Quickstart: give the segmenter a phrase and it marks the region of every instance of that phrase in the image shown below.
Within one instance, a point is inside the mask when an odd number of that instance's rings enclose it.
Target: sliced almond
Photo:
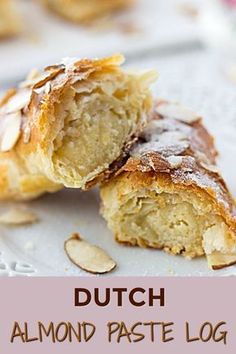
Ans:
[[[116,263],[104,250],[97,246],[93,245],[86,241],[81,238],[79,234],[75,233],[65,243],[64,247],[67,254],[70,260],[76,265],[82,269],[88,272],[95,274],[102,274],[107,273],[111,271],[116,267]]]
[[[4,111],[2,112],[5,113],[5,105],[7,104],[11,97],[12,97],[16,94],[17,90],[16,88],[11,88],[13,89],[8,89],[3,96],[3,97],[0,98],[0,111]]]
[[[26,209],[20,208],[15,207],[10,209],[1,215],[0,216],[0,222],[1,224],[12,225],[20,225],[31,224],[37,222],[38,220],[37,216],[32,212]]]
[[[207,255],[207,259],[209,267],[214,270],[218,270],[236,264],[236,254],[225,254],[216,251],[211,254]]]
[[[29,105],[31,97],[31,90],[29,89],[22,89],[24,90],[19,90],[15,95],[11,97],[7,103],[6,109],[6,113],[10,113],[19,111]]]
[[[14,147],[18,140],[20,135],[21,129],[21,114],[20,112],[16,112],[14,113],[8,114],[5,119],[5,124],[1,138],[0,149],[2,152],[6,152],[11,150]]]
[[[50,66],[45,67],[44,71],[45,70],[46,71],[51,71],[49,72],[54,71],[60,70],[65,68],[65,65],[61,63],[61,64],[50,65]]]
[[[199,163],[203,163],[208,165],[209,163],[210,165],[210,162],[206,155],[202,152],[200,151],[196,151],[195,154],[195,156],[199,162]]]
[[[156,112],[160,115],[167,118],[177,119],[187,123],[192,123],[200,119],[200,116],[190,109],[178,103],[161,101],[156,107]]]
[[[212,164],[207,164],[203,162],[200,162],[201,166],[207,170],[207,171],[215,173],[219,173],[219,170],[217,166]]]
[[[42,75],[39,80],[33,87],[35,89],[39,88],[43,86],[48,82],[52,80],[61,74],[64,73],[64,68],[62,67],[57,67],[56,69],[52,70],[46,70]]]
[[[38,94],[49,94],[51,90],[51,85],[50,81],[49,81],[44,84],[44,85],[37,88],[35,88],[32,90]]]
[[[51,83],[49,82],[48,81],[45,85],[45,93],[48,94],[50,93],[51,89]]]
[[[202,167],[208,171],[215,173],[219,173],[218,167],[210,162],[206,155],[204,153],[200,152],[196,152],[195,155],[199,163]]]

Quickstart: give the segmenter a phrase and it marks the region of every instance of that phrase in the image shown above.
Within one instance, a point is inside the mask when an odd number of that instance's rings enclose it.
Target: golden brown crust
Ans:
[[[92,73],[113,68],[123,62],[123,57],[119,55],[99,60],[92,60],[86,59],[78,60],[74,60],[60,64],[47,67],[43,73],[32,72],[26,80],[21,84],[19,88],[8,90],[0,102],[0,135],[2,136],[5,131],[5,123],[8,119],[8,110],[21,111],[21,130],[19,139],[10,151],[0,152],[0,167],[4,172],[0,177],[0,183],[2,186],[0,194],[0,199],[30,199],[36,197],[45,192],[53,192],[62,188],[61,184],[54,180],[50,166],[42,166],[44,156],[48,154],[49,148],[57,127],[57,122],[50,121],[49,117],[53,118],[54,103],[59,101],[63,91],[68,87],[78,81],[87,79]],[[12,104],[11,100],[18,97],[16,105],[13,101],[13,106],[17,107],[12,109]],[[30,170],[35,159],[36,164]]]
[[[216,160],[217,152],[214,144],[214,140],[203,125],[200,117],[177,104],[162,100],[157,100],[148,125],[144,130],[138,141],[130,151],[123,166],[117,171],[102,185],[101,194],[103,202],[102,212],[116,236],[117,242],[160,249],[176,254],[184,253],[189,257],[201,256],[205,252],[209,254],[214,251],[214,246],[225,251],[222,252],[234,254],[236,247],[236,207],[235,202],[228,189],[216,166]],[[158,203],[158,190],[169,196],[176,195],[191,203],[191,198],[196,197],[197,209],[203,202],[207,212],[214,214],[215,219],[207,225],[205,230],[207,235],[203,242],[198,242],[196,249],[186,253],[184,246],[167,246],[160,238],[149,240],[148,235],[144,237],[135,235],[135,230],[139,229],[142,236],[146,226],[141,229],[141,220],[145,220],[144,215],[140,215],[139,204],[131,204],[136,200],[152,198],[152,190],[154,194],[152,201],[153,206],[156,202],[161,211],[161,196]],[[208,264],[214,269],[218,269],[235,263],[229,261],[228,264]],[[128,224],[134,222],[134,214],[137,218],[137,224],[136,229],[128,229]],[[218,236],[214,230],[215,223],[220,230]],[[120,227],[121,220],[126,220],[126,224]],[[210,235],[207,230],[213,228]],[[168,200],[163,206],[165,208],[168,204]],[[132,205],[136,205],[136,209],[132,209]],[[178,220],[182,219],[180,208],[180,216]],[[219,238],[214,242],[214,236]],[[202,215],[202,209],[198,215]],[[156,226],[150,224],[151,228]]]
[[[189,127],[187,139],[188,139],[188,145],[186,149],[181,152],[181,163],[177,168],[170,163],[168,158],[175,155],[171,153],[159,152],[150,150],[139,155],[130,157],[124,166],[118,171],[117,175],[123,172],[141,172],[138,176],[138,180],[141,179],[146,185],[149,177],[154,178],[157,173],[159,179],[161,174],[163,179],[168,183],[172,182],[176,185],[195,188],[202,190],[210,196],[214,201],[229,227],[236,233],[236,207],[235,202],[216,166],[216,160],[217,152],[214,143],[214,139],[203,126],[201,118],[189,123],[181,122],[181,125]],[[164,101],[158,101],[154,110],[152,117],[153,120],[161,120],[163,121],[167,119],[158,113],[158,108]],[[142,146],[142,141],[139,141],[137,145]],[[171,124],[179,123],[178,121],[172,121]]]
[[[67,113],[62,101],[72,89],[72,96],[77,93],[76,88],[84,87],[84,83],[102,80],[103,76],[112,77],[116,75],[122,78],[135,78],[123,72],[120,67],[124,60],[123,55],[115,55],[109,58],[97,59],[65,59],[61,64],[49,66],[41,73],[33,70],[26,80],[16,89],[9,90],[0,102],[0,168],[6,172],[0,176],[0,183],[5,186],[0,193],[0,199],[30,199],[48,191],[52,192],[60,189],[64,186],[75,187],[83,186],[74,179],[70,184],[62,177],[58,178],[53,159],[54,147],[54,142],[58,136],[66,133],[61,131],[64,127],[64,121],[56,110],[58,106],[65,110],[64,117]],[[146,108],[143,109],[143,122],[137,122],[136,135],[143,125],[147,106],[151,106],[151,96],[148,90]],[[104,173],[105,169],[88,178],[87,185],[96,183]],[[127,133],[125,144],[121,149],[126,150],[132,139]]]

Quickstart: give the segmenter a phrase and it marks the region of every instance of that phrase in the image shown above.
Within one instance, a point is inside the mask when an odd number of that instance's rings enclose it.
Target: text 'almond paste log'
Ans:
[[[117,241],[133,245],[163,249],[175,255],[180,254],[190,258],[206,254],[210,268],[217,269],[236,263],[236,209],[234,201],[216,167],[216,152],[213,139],[201,123],[201,119],[188,109],[177,104],[160,101],[156,104],[151,120],[140,137],[139,141],[132,149],[128,160],[115,176],[102,187],[101,194],[103,203],[102,212],[109,226],[116,236]]]
[[[152,97],[148,85],[155,79],[156,74],[151,71],[139,75],[122,71],[120,65],[124,60],[120,54],[112,57],[99,60],[66,60],[61,64],[48,67],[41,73],[33,72],[19,88],[8,91],[0,104],[0,199],[30,199],[48,191],[52,192],[58,190],[64,186],[68,187],[85,189],[103,178],[111,165],[119,158],[132,143],[142,129],[152,105]]]

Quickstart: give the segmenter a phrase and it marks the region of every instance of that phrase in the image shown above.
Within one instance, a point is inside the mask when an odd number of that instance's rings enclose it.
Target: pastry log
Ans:
[[[89,22],[99,17],[104,16],[115,11],[125,9],[132,5],[136,0],[42,0],[47,7],[56,13],[71,21],[81,23]]]
[[[113,162],[121,156],[131,144],[146,122],[146,118],[152,106],[152,97],[149,89],[149,85],[156,75],[152,71],[141,74],[133,74],[123,71],[120,66],[124,59],[120,54],[112,57],[98,60],[89,60],[67,59],[61,64],[48,67],[41,73],[33,71],[26,81],[21,84],[19,88],[7,91],[0,104],[0,199],[30,199],[48,191],[53,192],[63,187],[80,188],[86,189],[105,176]]]
[[[10,37],[16,35],[21,30],[22,26],[19,16],[15,7],[17,5],[11,0],[0,0],[0,40],[1,38]]]
[[[122,168],[101,187],[102,207],[102,213],[119,242],[146,247],[162,249],[175,255],[181,254],[189,258],[206,255],[210,268],[217,269],[236,263],[236,210],[235,203],[216,167],[216,158],[217,154],[213,139],[204,127],[200,117],[181,105],[161,100],[156,103],[150,122],[144,130],[138,142],[131,150]]]

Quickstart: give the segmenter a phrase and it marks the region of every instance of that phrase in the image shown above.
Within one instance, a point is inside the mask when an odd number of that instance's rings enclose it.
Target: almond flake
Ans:
[[[236,264],[236,254],[225,254],[218,252],[214,252],[214,253],[207,255],[207,259],[209,267],[214,270],[218,270]]]
[[[20,135],[21,129],[21,114],[20,112],[16,112],[14,113],[8,114],[5,119],[5,125],[1,139],[0,149],[2,152],[6,152],[11,150],[14,147],[18,140]]]
[[[38,94],[43,94],[41,93],[49,94],[51,90],[51,85],[50,81],[48,81],[41,86],[34,88],[33,87],[34,92],[36,92]]]
[[[182,105],[178,103],[168,102],[163,101],[158,104],[155,109],[158,114],[166,118],[170,118],[180,120],[187,123],[192,123],[200,119],[200,116],[198,115],[193,111],[187,107],[183,106]]]
[[[219,173],[219,171],[216,165],[211,164],[207,164],[203,162],[200,161],[200,165],[205,169],[210,172],[217,173]]]
[[[196,159],[197,157],[198,162],[202,167],[208,171],[215,173],[219,173],[219,171],[216,165],[212,164],[209,160],[205,154],[199,151],[195,153]]]
[[[195,152],[195,155],[197,159],[199,162],[199,163],[210,164],[209,160],[205,154],[199,151]]]
[[[97,246],[93,245],[86,241],[81,238],[79,234],[75,233],[65,243],[64,247],[67,254],[70,260],[76,265],[82,269],[88,272],[95,274],[102,274],[107,273],[111,271],[116,267],[116,263],[104,250]]]
[[[22,225],[35,223],[38,219],[36,215],[32,212],[26,209],[20,208],[14,208],[10,209],[1,215],[0,216],[0,222],[1,224],[12,225]]]
[[[9,100],[7,103],[6,108],[6,113],[10,113],[19,111],[29,105],[31,97],[31,90],[27,89],[23,89],[25,90],[20,90],[13,96]]]
[[[43,86],[39,86],[41,87],[33,88],[33,91],[39,95],[44,93],[45,91],[45,87]]]
[[[51,83],[49,82],[48,81],[45,85],[45,93],[48,94],[50,93],[51,89]]]

